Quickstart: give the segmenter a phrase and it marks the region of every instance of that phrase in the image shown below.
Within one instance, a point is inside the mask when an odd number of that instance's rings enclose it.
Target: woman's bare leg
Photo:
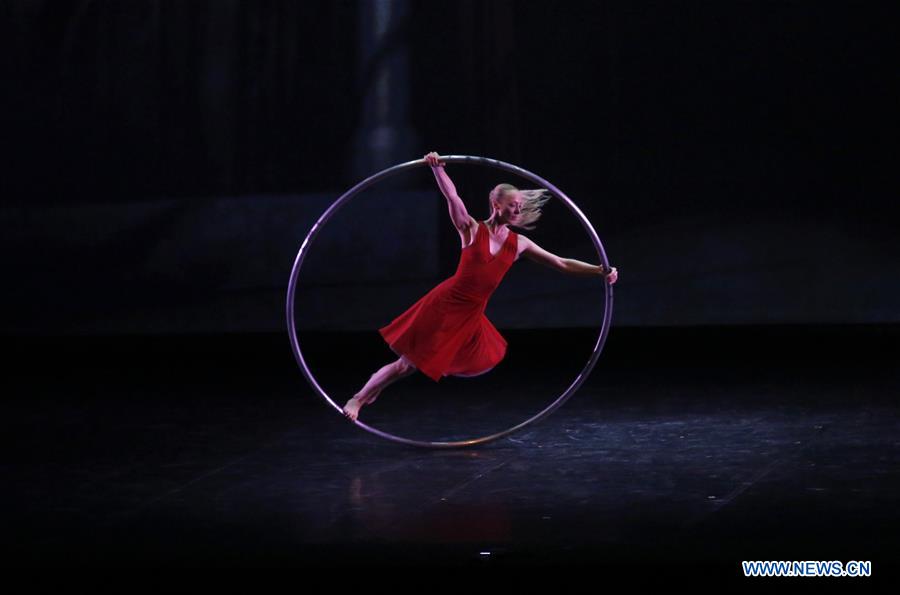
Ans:
[[[416,368],[400,357],[395,361],[382,367],[372,375],[364,387],[347,402],[343,409],[346,416],[353,420],[357,419],[360,408],[364,405],[373,403],[378,397],[383,389],[394,382],[415,372]]]

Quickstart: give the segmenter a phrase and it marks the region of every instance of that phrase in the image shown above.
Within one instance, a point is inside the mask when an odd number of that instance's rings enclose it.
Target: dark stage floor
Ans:
[[[651,330],[613,327],[597,367],[578,393],[551,417],[512,436],[469,450],[427,450],[385,442],[356,428],[318,400],[295,365],[286,334],[201,337],[6,338],[19,347],[7,360],[5,434],[14,438],[3,460],[5,561],[9,565],[197,565],[234,566],[445,565],[484,569],[524,565],[708,573],[741,580],[741,560],[871,560],[873,578],[893,575],[900,546],[900,440],[897,327],[754,327]],[[551,332],[504,332],[511,346],[507,359],[491,374],[473,379],[447,378],[436,384],[418,373],[389,387],[360,418],[383,429],[421,439],[456,439],[493,433],[533,415],[564,389],[588,358],[595,331],[562,330]],[[343,402],[392,354],[376,334],[299,337],[322,384]]]

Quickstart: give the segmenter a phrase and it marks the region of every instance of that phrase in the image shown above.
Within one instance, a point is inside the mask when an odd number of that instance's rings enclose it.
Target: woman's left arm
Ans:
[[[545,250],[527,237],[520,235],[520,239],[526,243],[522,254],[537,263],[571,275],[590,277],[600,275],[605,277],[613,284],[617,277],[617,270],[613,267],[608,270],[602,265],[594,265],[574,259],[560,257]]]
[[[563,272],[577,276],[594,276],[601,275],[605,273],[603,265],[594,265],[580,261],[575,259],[563,258]]]

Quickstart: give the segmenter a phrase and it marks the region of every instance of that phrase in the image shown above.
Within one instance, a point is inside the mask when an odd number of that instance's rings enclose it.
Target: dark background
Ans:
[[[408,563],[495,566],[583,565],[593,581],[606,570],[667,581],[665,569],[702,580],[741,579],[739,560],[874,560],[873,576],[890,580],[898,552],[900,278],[897,262],[897,15],[892,3],[754,2],[302,1],[5,1],[0,2],[0,139],[0,233],[3,432],[12,444],[0,466],[7,483],[0,562],[40,566],[305,565],[350,568]],[[375,428],[420,440],[458,440],[491,435],[532,417],[580,377],[586,381],[554,416],[479,448],[422,451],[375,439],[326,406],[299,371],[285,330],[286,290],[298,250],[319,217],[347,188],[384,167],[417,159],[429,151],[504,159],[547,179],[573,199],[593,224],[619,276],[607,341],[589,377],[579,376],[602,331],[604,280],[570,277],[523,260],[511,268],[486,311],[510,345],[504,360],[488,375],[432,381],[419,373],[390,387],[361,417]],[[456,270],[461,245],[429,170],[410,170],[354,197],[320,231],[299,274],[294,310],[306,361],[330,396],[342,403],[395,356],[376,331]],[[574,216],[555,200],[528,236],[550,252],[594,263],[600,258]],[[486,219],[488,190],[501,181],[530,186],[497,170],[453,164],[447,168],[474,218]]]
[[[390,14],[378,16],[374,2],[8,2],[0,10],[4,81],[3,256],[9,286],[3,294],[4,329],[18,333],[65,333],[278,331],[283,327],[284,291],[297,249],[316,218],[346,189],[383,166],[419,158],[427,151],[488,156],[520,165],[553,182],[579,204],[594,224],[619,275],[614,323],[623,326],[890,323],[899,319],[895,224],[896,50],[890,3],[738,2],[429,2],[391,3]],[[350,324],[326,309],[303,308],[321,328],[375,329],[455,269],[459,243],[428,171],[405,173],[399,185],[424,194],[405,199],[386,185],[373,200],[358,199],[328,226],[300,278],[306,295],[320,295],[314,301],[352,300],[363,287],[373,309]],[[515,268],[491,305],[498,327],[595,326],[600,288],[525,264]],[[552,203],[531,237],[553,253],[597,262],[586,238],[563,207]],[[450,172],[475,218],[487,217],[486,192],[508,175],[451,165]],[[382,72],[389,72],[386,114],[372,116]],[[371,142],[378,127],[394,134],[385,145]],[[561,312],[548,323],[545,311]]]

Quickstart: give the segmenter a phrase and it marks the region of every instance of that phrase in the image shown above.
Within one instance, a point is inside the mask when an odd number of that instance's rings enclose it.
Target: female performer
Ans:
[[[522,255],[538,263],[569,274],[585,276],[602,275],[611,285],[617,281],[617,270],[557,256],[543,249],[527,237],[510,230],[508,226],[531,230],[541,215],[540,209],[549,198],[544,189],[520,190],[509,184],[499,184],[489,194],[490,218],[477,222],[467,211],[436,152],[425,156],[448,203],[450,218],[461,236],[462,250],[458,267],[454,275],[439,284],[379,332],[399,358],[376,371],[362,389],[345,404],[343,410],[346,417],[356,421],[361,406],[373,403],[386,386],[418,370],[436,382],[448,375],[469,377],[483,374],[494,368],[505,356],[508,344],[484,314],[488,300],[512,264]]]

